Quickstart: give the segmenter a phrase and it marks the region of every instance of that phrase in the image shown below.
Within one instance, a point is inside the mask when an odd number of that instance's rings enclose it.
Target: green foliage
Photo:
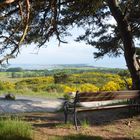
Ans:
[[[70,100],[71,98],[71,96],[67,93],[66,92],[63,96],[65,100]]]
[[[118,71],[117,74],[123,77],[130,77],[130,72],[127,70],[120,70],[122,71]]]
[[[22,89],[26,90],[24,89],[28,89],[28,84],[27,83],[23,81],[20,81],[15,83],[15,89],[17,90]]]
[[[8,72],[23,72],[24,70],[23,69],[19,67],[14,67],[16,68],[9,68],[5,71]]]
[[[23,71],[22,73],[20,72],[12,72],[11,75],[12,78],[22,78],[23,76]]]
[[[89,121],[85,119],[82,121],[81,122],[81,126],[84,128],[88,128],[90,125]]]
[[[54,82],[57,83],[63,83],[67,82],[68,76],[69,75],[64,72],[62,72],[54,74],[53,78],[54,76]]]
[[[52,92],[63,92],[63,87],[59,84],[50,84],[46,86],[45,91]]]

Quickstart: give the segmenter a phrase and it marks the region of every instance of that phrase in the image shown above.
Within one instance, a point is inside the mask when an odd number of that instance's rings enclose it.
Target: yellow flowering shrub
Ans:
[[[127,78],[126,80],[129,87],[131,90],[132,84],[132,79],[131,78]]]
[[[82,84],[79,88],[80,91],[83,92],[94,92],[99,91],[99,88],[92,84],[87,84],[89,83],[85,84]]]
[[[118,84],[119,84],[120,88],[120,89],[124,90],[122,89],[126,89],[125,81],[122,79],[121,78],[119,75],[115,77],[112,81],[113,81]]]
[[[119,84],[114,82],[115,81],[110,81],[104,85],[101,89],[103,91],[116,91],[121,89]]]
[[[76,88],[72,87],[70,87],[65,85],[63,86],[64,92],[64,93],[75,92],[76,90]]]
[[[54,78],[50,76],[49,76],[47,77],[46,78],[46,82],[49,83],[54,83]]]
[[[25,84],[29,85],[32,84],[30,85],[35,84],[44,84],[48,83],[46,84],[54,83],[54,81],[53,77],[38,77],[34,78],[30,78],[19,81],[16,83],[22,84],[23,83],[27,83]]]
[[[1,80],[0,85],[0,90],[4,90],[8,89],[9,90],[13,90],[15,88],[15,84],[10,82],[2,82]]]

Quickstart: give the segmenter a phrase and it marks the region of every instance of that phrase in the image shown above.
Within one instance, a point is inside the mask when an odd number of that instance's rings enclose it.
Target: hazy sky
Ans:
[[[122,68],[126,68],[126,65],[123,57],[114,58],[104,57],[104,58],[99,60],[95,60],[93,57],[93,52],[95,52],[96,51],[94,47],[87,45],[84,44],[86,43],[78,43],[71,40],[70,39],[68,44],[61,44],[60,48],[59,46],[58,48],[58,42],[54,41],[50,42],[48,46],[46,48],[42,48],[39,50],[35,49],[34,45],[30,46],[23,47],[22,51],[21,52],[16,59],[13,59],[8,62],[11,64],[52,64],[90,64],[94,66],[105,67]]]
[[[76,39],[77,36],[83,33],[83,30],[80,28],[72,28],[68,30],[72,31],[71,32],[72,36],[64,38],[64,40],[68,42],[67,44],[61,43],[59,47],[58,46],[58,42],[53,38],[49,43],[48,41],[46,49],[45,47],[44,47],[39,50],[35,49],[35,46],[33,45],[28,46],[24,46],[21,51],[21,52],[16,59],[12,59],[8,62],[11,64],[54,64],[90,64],[94,66],[105,67],[122,68],[126,68],[126,66],[125,61],[123,57],[114,58],[104,57],[104,58],[99,60],[95,60],[93,57],[93,52],[95,52],[96,51],[94,47],[87,45],[84,42],[82,43],[75,42],[74,39]]]

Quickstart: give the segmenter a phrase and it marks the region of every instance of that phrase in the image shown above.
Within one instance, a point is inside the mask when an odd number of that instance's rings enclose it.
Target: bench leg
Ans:
[[[68,115],[67,112],[64,112],[65,120],[65,124],[67,124]]]
[[[65,101],[63,106],[64,116],[65,118],[64,121],[66,125],[68,118],[68,103],[70,102]]]
[[[76,130],[78,130],[77,121],[77,112],[75,110],[74,115],[74,123]]]

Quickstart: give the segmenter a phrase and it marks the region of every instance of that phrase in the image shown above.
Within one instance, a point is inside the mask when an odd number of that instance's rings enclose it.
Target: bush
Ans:
[[[94,92],[99,91],[99,88],[92,84],[82,84],[79,88],[80,91],[83,92]]]
[[[131,78],[127,78],[126,81],[128,85],[128,88],[131,89],[132,87],[132,79]]]
[[[28,89],[28,86],[26,82],[20,82],[20,81],[15,84],[15,89],[19,90],[20,89]]]
[[[30,78],[23,80],[17,82],[16,84],[20,84],[25,83],[28,85],[37,84],[49,84],[54,82],[53,77],[39,77],[35,78]]]
[[[66,85],[61,86],[63,87],[63,92],[65,93],[76,92],[76,88],[75,87],[71,87]]]
[[[15,89],[15,84],[10,82],[4,82],[0,81],[0,90],[11,90]]]
[[[57,83],[63,83],[67,82],[69,76],[67,76],[69,75],[64,72],[61,72],[54,74],[53,78],[54,76],[54,82]]]
[[[63,92],[63,87],[59,84],[49,84],[45,87],[45,91],[52,92]]]
[[[119,84],[114,82],[115,81],[110,81],[104,85],[101,89],[103,91],[116,91],[121,89]]]

